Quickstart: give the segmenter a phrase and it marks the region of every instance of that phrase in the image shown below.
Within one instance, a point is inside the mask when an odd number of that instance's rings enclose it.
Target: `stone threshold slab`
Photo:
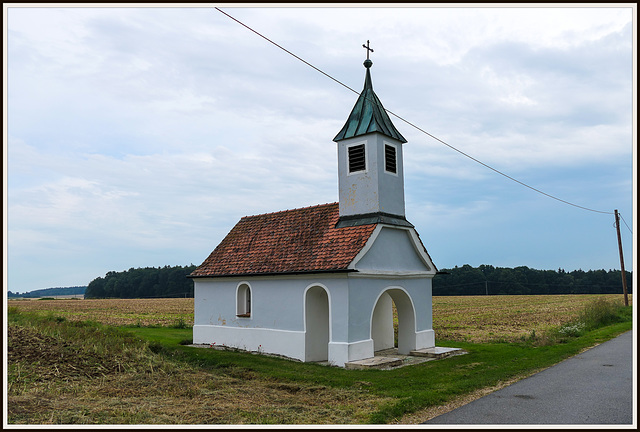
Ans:
[[[345,369],[351,369],[388,368],[395,367],[399,366],[403,364],[403,360],[399,358],[378,356],[374,357],[355,361],[345,363]]]
[[[459,348],[435,347],[411,351],[409,355],[404,355],[395,357],[389,353],[395,350],[385,350],[375,353],[380,354],[373,357],[356,361],[348,362],[343,366],[347,369],[388,369],[410,364],[416,363],[416,360],[410,360],[413,358],[422,358],[426,361],[440,359],[456,355],[468,354],[467,352]]]
[[[410,356],[419,356],[433,358],[438,359],[448,357],[453,355],[466,354],[466,352],[460,348],[434,347],[430,348],[426,348],[418,350],[414,350],[410,352]]]

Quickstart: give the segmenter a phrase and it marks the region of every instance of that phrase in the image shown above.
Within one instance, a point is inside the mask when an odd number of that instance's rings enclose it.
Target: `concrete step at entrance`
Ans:
[[[393,348],[376,351],[374,357],[350,362],[346,363],[344,367],[347,369],[389,369],[398,367],[408,365],[445,358],[456,355],[467,354],[467,352],[459,348],[436,347],[428,348],[411,351],[409,355],[402,355],[397,352],[397,348]]]
[[[378,369],[395,367],[399,366],[403,364],[403,360],[399,358],[380,356],[375,356],[375,357],[354,361],[345,363],[345,369],[367,369],[376,368]]]
[[[435,347],[430,348],[426,348],[418,350],[411,351],[410,354],[412,356],[419,356],[432,358],[437,359],[448,357],[453,355],[466,354],[466,352],[459,348]]]

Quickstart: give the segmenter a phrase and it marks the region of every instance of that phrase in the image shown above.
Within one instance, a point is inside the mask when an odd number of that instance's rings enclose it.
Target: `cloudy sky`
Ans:
[[[5,101],[4,172],[5,274],[8,290],[22,292],[49,287],[84,285],[109,271],[151,266],[200,264],[242,216],[289,209],[337,201],[337,159],[334,138],[346,120],[358,96],[211,7],[163,4],[159,7],[29,7],[5,4]],[[634,230],[633,7],[376,7],[236,7],[220,5],[222,10],[359,93],[365,76],[363,43],[371,40],[373,86],[385,108],[459,150],[536,189],[595,212],[568,205],[527,188],[471,160],[394,116],[392,121],[408,141],[404,148],[406,211],[439,269],[463,265],[526,266],[539,269],[619,269],[613,210],[618,209],[630,228]],[[623,222],[622,235],[627,270],[633,262],[633,236]]]

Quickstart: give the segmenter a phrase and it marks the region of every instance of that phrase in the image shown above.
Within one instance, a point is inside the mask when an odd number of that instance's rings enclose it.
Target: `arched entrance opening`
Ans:
[[[305,361],[324,361],[328,360],[328,346],[330,339],[329,299],[326,290],[320,286],[312,286],[305,292]]]
[[[416,348],[415,314],[413,304],[408,294],[403,290],[399,288],[389,288],[382,293],[378,299],[372,313],[371,324],[371,337],[374,343],[374,351],[378,351],[390,348],[397,347],[399,354],[408,354]],[[394,305],[397,312],[397,345],[394,336]]]

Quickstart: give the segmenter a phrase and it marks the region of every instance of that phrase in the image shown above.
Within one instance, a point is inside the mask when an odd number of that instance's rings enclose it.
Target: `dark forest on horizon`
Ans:
[[[433,279],[432,292],[433,296],[494,295],[534,295],[557,294],[615,294],[622,293],[621,271],[617,270],[576,270],[568,272],[562,269],[554,270],[538,270],[523,266],[511,268],[482,265],[478,267],[465,266],[441,269]],[[23,294],[8,292],[8,298],[23,297],[41,297],[63,295],[84,294],[86,298],[149,298],[194,297],[193,280],[187,277],[196,267],[194,264],[187,266],[174,266],[135,268],[119,272],[111,271],[104,276],[96,278],[85,287],[48,288]],[[626,271],[628,292],[632,294],[632,273]]]

